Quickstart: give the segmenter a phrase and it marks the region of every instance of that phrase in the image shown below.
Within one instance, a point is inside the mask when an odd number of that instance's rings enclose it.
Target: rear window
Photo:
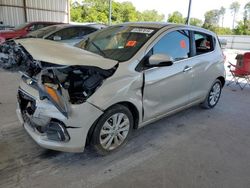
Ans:
[[[194,32],[195,43],[196,55],[198,55],[210,52],[214,50],[215,41],[214,37],[213,37],[210,35],[204,33],[198,32]]]
[[[58,27],[53,25],[54,26],[50,26],[39,29],[35,31],[30,32],[27,36],[29,37],[42,38],[52,32],[58,29]]]

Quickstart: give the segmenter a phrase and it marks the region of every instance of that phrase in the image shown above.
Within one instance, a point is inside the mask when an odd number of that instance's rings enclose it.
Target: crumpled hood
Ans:
[[[61,65],[69,65],[67,66],[78,65],[93,66],[98,67],[104,69],[109,69],[115,66],[118,62],[114,60],[108,59],[96,54],[74,47],[62,43],[41,39],[17,39],[19,40],[15,40],[15,42],[21,44],[30,54],[35,60]]]

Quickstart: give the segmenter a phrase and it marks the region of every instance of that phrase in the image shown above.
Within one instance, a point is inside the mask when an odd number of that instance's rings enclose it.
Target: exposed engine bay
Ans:
[[[0,46],[0,67],[10,71],[19,71],[23,73],[22,79],[28,80],[32,80],[34,86],[34,83],[40,92],[39,91],[41,99],[47,98],[51,100],[59,106],[66,101],[75,104],[80,104],[86,101],[96,90],[102,84],[105,79],[109,77],[114,73],[117,68],[118,64],[112,68],[107,70],[98,67],[92,66],[70,65],[72,66],[54,64],[35,60],[29,53],[22,45],[17,43],[13,40],[6,42]],[[62,97],[63,99],[59,98]]]
[[[68,91],[69,98],[69,102],[73,104],[80,104],[86,101],[86,99],[94,93],[97,88],[101,85],[104,80],[112,75],[115,71],[116,67],[110,70],[104,70],[100,68],[96,67],[76,66],[71,66],[67,67],[52,67],[41,70],[41,81],[42,85],[48,86],[54,88],[58,90],[60,88]]]

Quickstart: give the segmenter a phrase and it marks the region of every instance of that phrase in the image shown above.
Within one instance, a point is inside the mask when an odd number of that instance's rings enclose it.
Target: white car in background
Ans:
[[[87,35],[96,31],[104,28],[108,26],[101,24],[90,23],[86,23],[88,24],[63,24],[50,26],[31,32],[27,34],[26,38],[40,38],[44,39],[51,40],[68,44],[72,46],[79,42],[80,41]]]

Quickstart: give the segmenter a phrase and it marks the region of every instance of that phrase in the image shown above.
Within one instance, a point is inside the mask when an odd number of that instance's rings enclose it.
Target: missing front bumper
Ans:
[[[61,135],[56,138],[53,140],[50,139],[56,135],[51,136],[49,140],[47,135],[39,132],[31,127],[25,120],[24,122],[19,103],[17,106],[17,115],[19,120],[24,127],[26,131],[32,138],[37,144],[44,148],[60,151],[69,152],[83,152],[85,145],[89,129],[94,123],[103,113],[103,111],[87,102],[83,104],[70,106],[71,114],[67,119],[48,99],[40,100],[38,91],[21,81],[21,84],[19,89],[35,100],[35,110],[31,117],[32,121],[37,125],[44,126],[50,123],[55,121],[63,124],[69,136],[69,141],[65,140],[66,141],[56,141],[55,139],[60,139]],[[56,134],[60,134],[57,130]],[[67,138],[67,136],[64,137]]]
[[[32,116],[35,114],[36,106],[36,101],[30,96],[23,92],[23,91],[19,90],[18,93],[18,102],[19,110],[17,111],[18,117],[22,123],[26,123],[34,132],[42,136],[44,136],[49,140],[51,140],[61,142],[67,142],[71,139],[66,128],[65,124],[59,120],[47,118],[43,119],[39,119],[39,118]]]

